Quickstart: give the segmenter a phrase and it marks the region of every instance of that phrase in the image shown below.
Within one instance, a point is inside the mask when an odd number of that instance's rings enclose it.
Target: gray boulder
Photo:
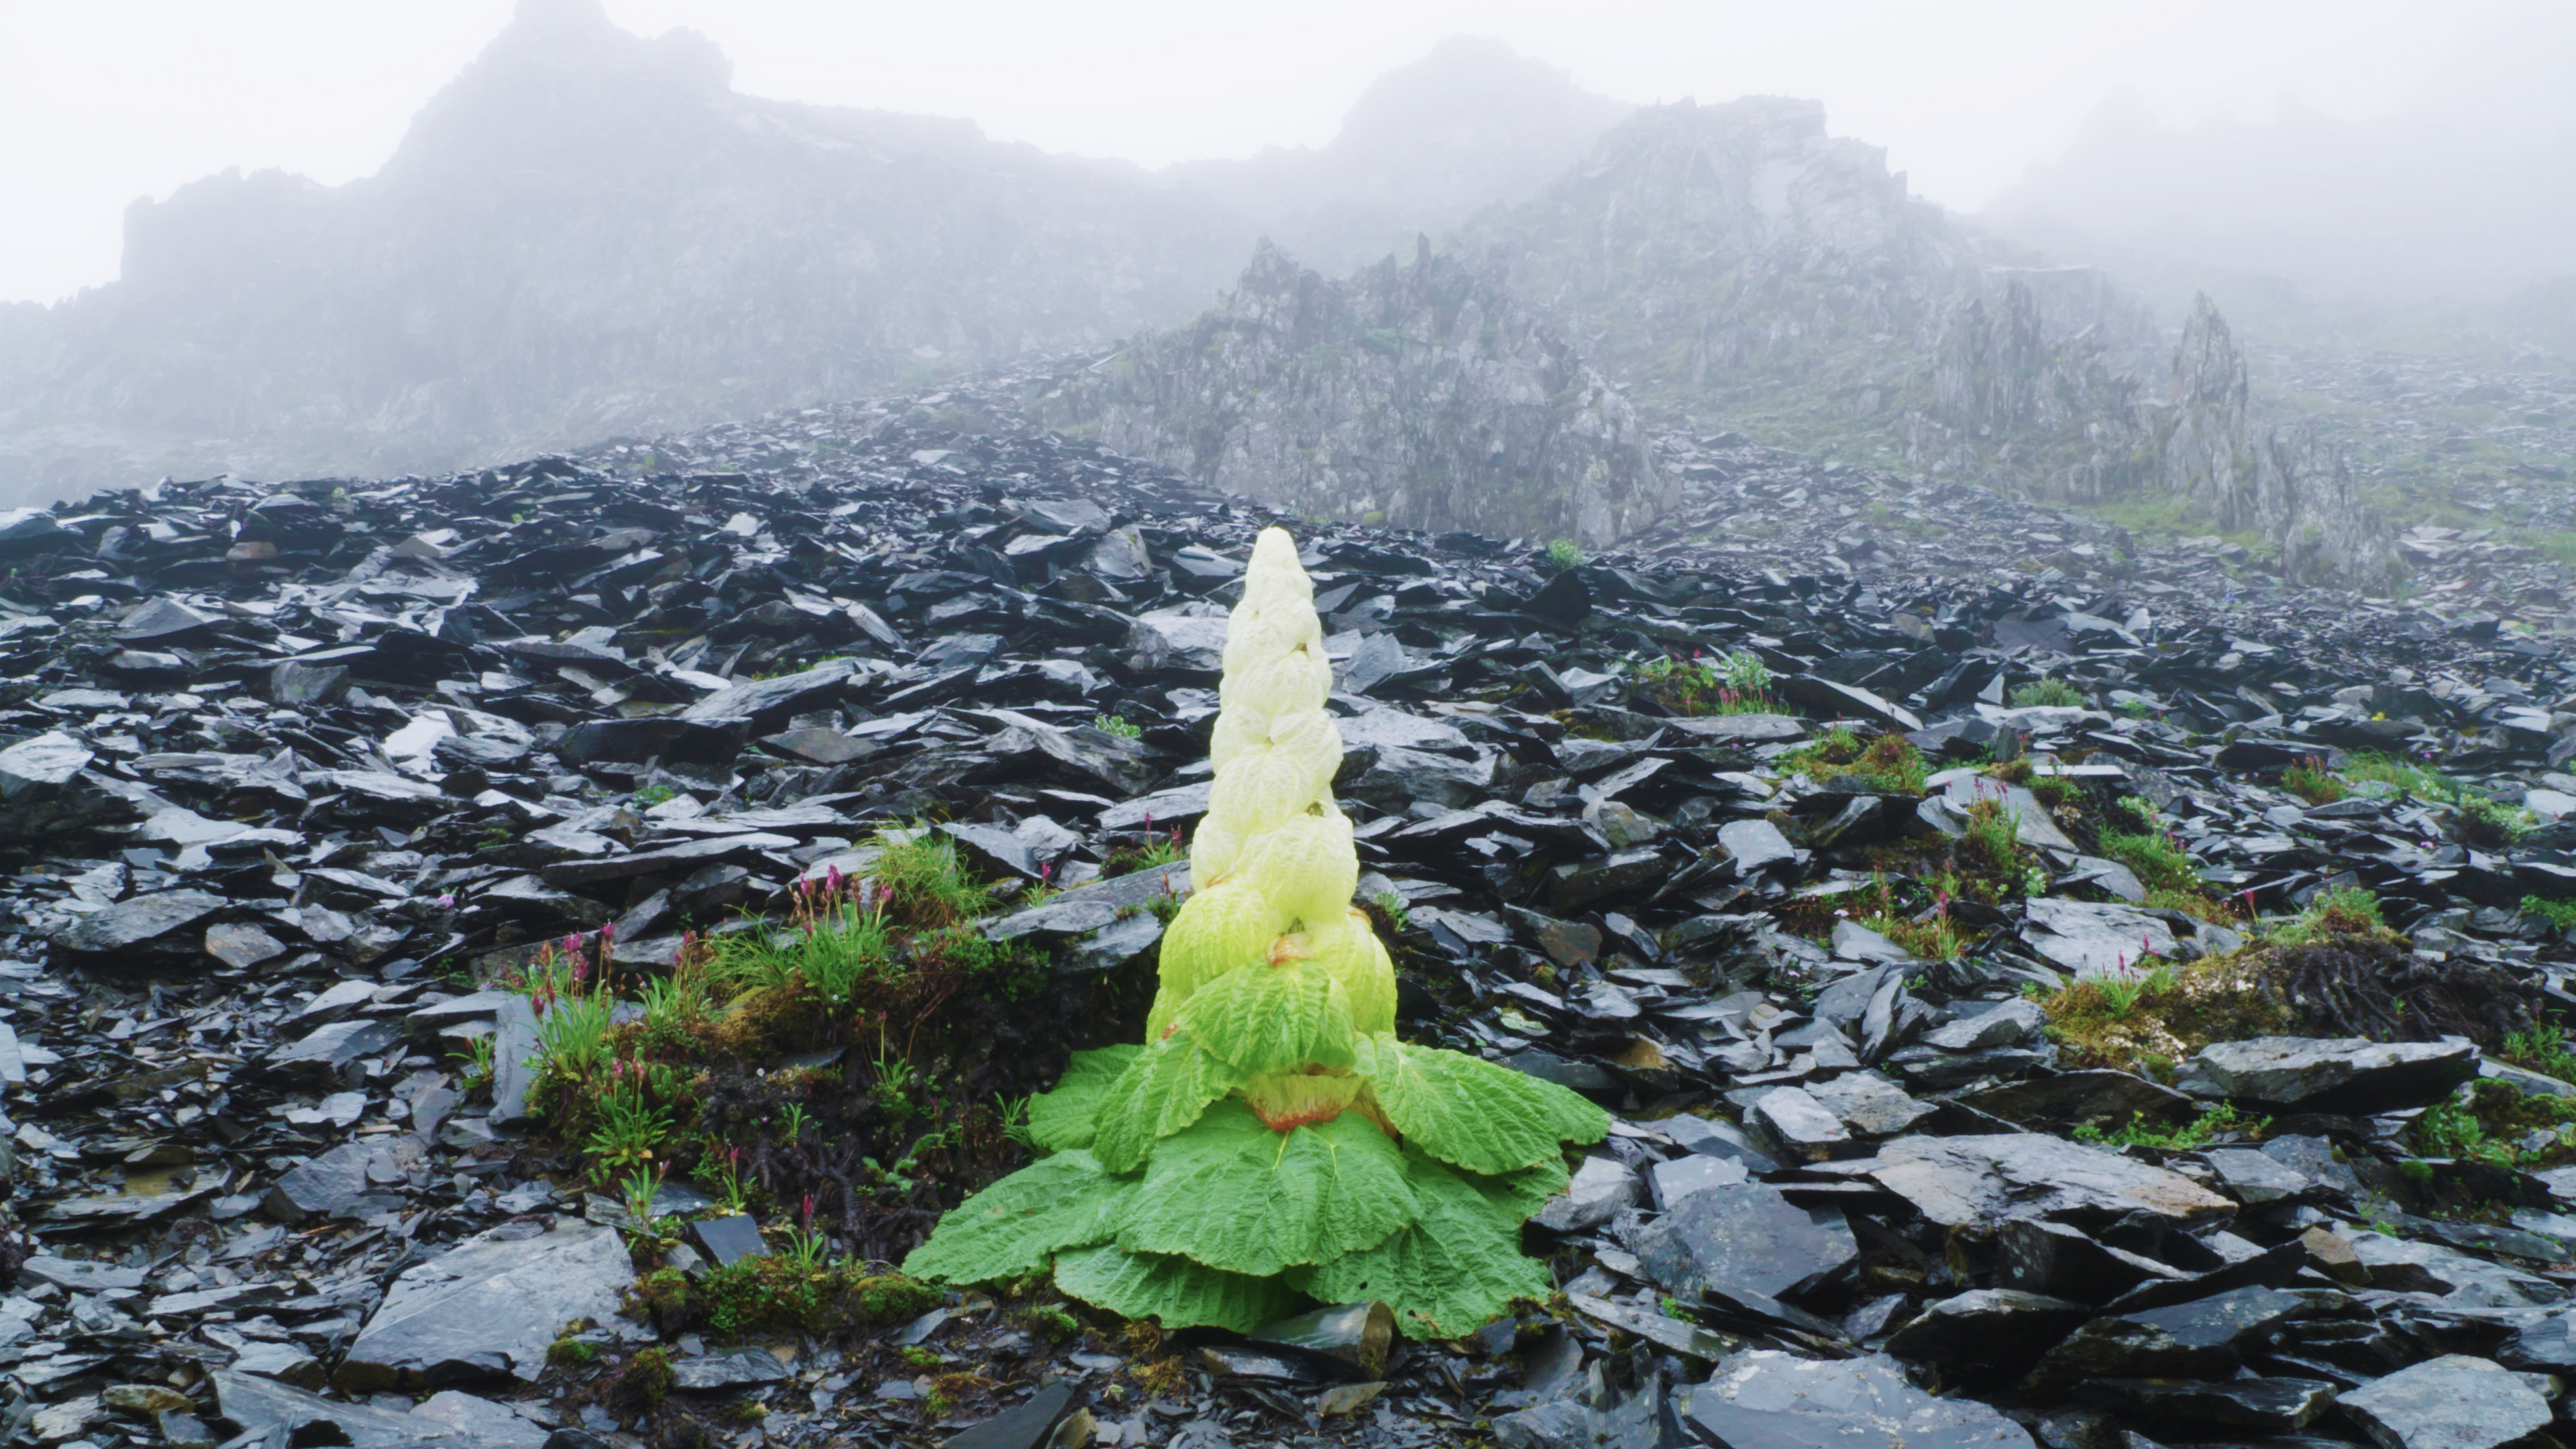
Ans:
[[[1685,1419],[1704,1442],[1732,1449],[1777,1449],[1828,1444],[1844,1449],[2031,1449],[2027,1431],[1985,1404],[1961,1398],[1938,1398],[1912,1385],[1894,1360],[1883,1356],[1836,1361],[1801,1358],[1778,1350],[1748,1350],[1725,1361],[1691,1397]]]
[[[2452,1354],[2417,1364],[2340,1395],[2339,1407],[2383,1449],[2489,1449],[2538,1431],[2552,1421],[2551,1403],[2519,1376],[2488,1359]]]
[[[2107,1151],[2040,1134],[1995,1134],[1939,1138],[1913,1136],[1884,1145],[1870,1175],[1942,1226],[1993,1226],[2019,1219],[2057,1219],[2108,1223],[2134,1212],[2180,1226],[2231,1216],[2237,1205],[2181,1175]]]
[[[2375,1043],[2363,1038],[2260,1037],[2207,1045],[2177,1072],[2176,1085],[2197,1096],[2227,1098],[2259,1107],[2290,1111],[2367,1115],[2430,1106],[2476,1075],[2481,1054],[2471,1043]]]
[[[526,1224],[509,1224],[466,1240],[448,1254],[403,1272],[353,1341],[334,1380],[343,1392],[362,1393],[391,1388],[410,1390],[513,1378],[532,1382],[542,1369],[548,1345],[576,1318],[610,1319],[635,1279],[624,1240],[615,1230],[585,1222],[565,1222],[550,1232],[530,1233]]]

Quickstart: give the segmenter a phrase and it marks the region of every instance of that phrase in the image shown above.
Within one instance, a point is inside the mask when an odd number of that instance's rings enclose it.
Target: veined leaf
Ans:
[[[1129,1173],[1153,1152],[1156,1141],[1196,1123],[1209,1104],[1247,1082],[1252,1074],[1238,1071],[1200,1048],[1185,1027],[1145,1047],[1102,1095],[1091,1149],[1104,1168],[1113,1173]]]
[[[1544,1299],[1555,1287],[1543,1263],[1519,1252],[1519,1227],[1531,1209],[1530,1182],[1479,1178],[1455,1172],[1416,1151],[1404,1154],[1418,1207],[1417,1220],[1377,1247],[1288,1275],[1309,1294],[1328,1303],[1380,1298],[1393,1307],[1400,1330],[1416,1339],[1450,1338],[1468,1333],[1499,1316],[1514,1298]]]
[[[1349,821],[1328,803],[1320,813],[1299,813],[1275,829],[1247,838],[1236,865],[1237,873],[1283,915],[1302,921],[1309,931],[1339,923],[1349,911],[1359,868]],[[1328,793],[1332,770],[1328,767],[1322,772],[1317,789]]]
[[[1360,1075],[1368,1079],[1380,1109],[1408,1143],[1441,1160],[1478,1173],[1499,1174],[1535,1166],[1560,1156],[1563,1142],[1590,1143],[1607,1135],[1608,1114],[1569,1089],[1461,1053],[1407,1045],[1386,1034],[1362,1038],[1356,1053]]]
[[[1136,1184],[1109,1177],[1090,1153],[1077,1149],[1060,1152],[995,1182],[944,1217],[930,1238],[907,1257],[904,1270],[917,1276],[962,1283],[987,1282],[1025,1274],[1042,1266],[1060,1250],[1108,1242]]]
[[[1392,1034],[1395,1024],[1396,988],[1392,961],[1364,913],[1347,907],[1339,921],[1309,932],[1309,953],[1339,983],[1352,1004],[1354,1029],[1365,1035],[1373,1033]]]
[[[1297,1304],[1296,1292],[1277,1279],[1253,1277],[1210,1268],[1185,1258],[1129,1253],[1111,1245],[1064,1253],[1056,1262],[1055,1285],[1068,1294],[1131,1319],[1158,1318],[1166,1329],[1208,1325],[1243,1334],[1289,1313]]]
[[[1402,1154],[1377,1126],[1356,1112],[1282,1133],[1269,1130],[1243,1103],[1229,1101],[1210,1111],[1197,1125],[1160,1143],[1120,1226],[1116,1241],[1128,1251],[1178,1254],[1232,1272],[1269,1276],[1293,1265],[1325,1262],[1377,1245],[1415,1217]]]
[[[1273,939],[1288,926],[1288,919],[1245,881],[1227,881],[1196,891],[1181,907],[1164,936],[1159,953],[1159,993],[1148,1026],[1148,1040],[1159,1037],[1170,1015],[1203,985],[1240,968],[1266,964]]]
[[[1278,966],[1245,967],[1205,984],[1179,1009],[1175,1019],[1208,1052],[1246,1073],[1293,1071],[1309,1065],[1352,1067],[1358,1038],[1352,1026],[1350,1001],[1328,971],[1310,960],[1297,960]]]
[[[1056,1089],[1033,1098],[1028,1109],[1030,1138],[1038,1147],[1055,1153],[1092,1145],[1096,1115],[1112,1084],[1144,1048],[1135,1044],[1118,1044],[1103,1049],[1075,1052]]]

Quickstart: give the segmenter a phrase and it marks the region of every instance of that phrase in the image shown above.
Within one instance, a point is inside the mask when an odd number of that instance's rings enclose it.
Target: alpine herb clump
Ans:
[[[1603,1138],[1608,1116],[1571,1091],[1463,1054],[1405,1044],[1394,1036],[1396,985],[1390,956],[1352,900],[1359,868],[1350,825],[1329,794],[1343,745],[1324,703],[1332,681],[1309,582],[1287,533],[1261,534],[1227,632],[1210,804],[1190,846],[1192,893],[1168,926],[1145,1044],[1077,1054],[1058,1088],[1031,1103],[1027,1135],[1050,1155],[966,1200],[906,1262],[909,1273],[959,1283],[1009,1279],[1051,1267],[1060,1290],[1127,1317],[1247,1330],[1313,1300],[1385,1299],[1414,1337],[1455,1336],[1552,1287],[1542,1265],[1519,1252],[1518,1226],[1567,1180],[1562,1144]]]

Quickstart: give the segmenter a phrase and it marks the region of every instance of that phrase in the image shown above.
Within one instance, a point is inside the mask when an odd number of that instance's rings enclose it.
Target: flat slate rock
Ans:
[[[561,1222],[551,1231],[523,1237],[518,1224],[470,1237],[441,1257],[406,1270],[395,1280],[346,1353],[334,1381],[343,1392],[428,1388],[511,1379],[533,1381],[544,1368],[546,1350],[565,1324],[579,1317],[603,1321],[616,1314],[635,1276],[622,1235],[611,1229],[584,1222]]]
[[[2380,1043],[2361,1038],[2258,1037],[2206,1045],[2176,1071],[2176,1084],[2187,1092],[2286,1111],[2369,1115],[2429,1106],[2444,1099],[2476,1075],[2481,1054],[2471,1043]]]
[[[99,955],[124,950],[168,935],[226,906],[223,897],[196,890],[175,890],[133,897],[79,920],[56,936],[56,943],[67,951],[88,955]]]
[[[1708,1381],[1692,1391],[1685,1420],[1708,1443],[1730,1449],[1815,1449],[1826,1444],[1841,1449],[2035,1449],[2027,1431],[1988,1405],[1964,1398],[1938,1398],[1910,1384],[1898,1363],[1884,1356],[1835,1360],[1805,1359],[1774,1349],[1747,1350],[1721,1363]]]
[[[2233,1215],[2236,1204],[2177,1173],[2138,1162],[2114,1152],[2035,1133],[1901,1138],[1881,1147],[1871,1178],[1907,1199],[1928,1218],[1945,1226],[1996,1227],[2019,1218],[2109,1223],[2134,1212],[2177,1225],[2203,1223]]]
[[[1642,1273],[1666,1291],[1688,1299],[1709,1288],[1752,1292],[1767,1298],[1781,1298],[1841,1270],[1856,1258],[1859,1246],[1838,1208],[1798,1206],[1769,1184],[1747,1183],[1687,1195],[1677,1206],[1636,1234],[1633,1241]]]

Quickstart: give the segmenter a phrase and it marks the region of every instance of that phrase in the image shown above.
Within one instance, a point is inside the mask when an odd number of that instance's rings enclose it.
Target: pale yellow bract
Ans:
[[[1288,533],[1273,527],[1259,535],[1245,576],[1244,595],[1230,616],[1211,755],[1214,772],[1209,808],[1191,844],[1193,894],[1175,918],[1161,948],[1160,987],[1149,1021],[1149,1037],[1160,1038],[1190,995],[1234,970],[1310,959],[1331,974],[1353,1007],[1352,1028],[1363,1034],[1393,1031],[1395,995],[1392,961],[1363,914],[1351,907],[1359,866],[1350,824],[1332,800],[1331,783],[1343,756],[1339,730],[1325,706],[1332,680],[1311,583]]]

